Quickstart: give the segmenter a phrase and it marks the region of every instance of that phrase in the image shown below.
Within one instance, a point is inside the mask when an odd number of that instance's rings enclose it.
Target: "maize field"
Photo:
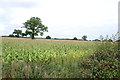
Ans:
[[[102,42],[87,41],[71,40],[63,40],[43,39],[37,39],[33,40],[28,38],[2,38],[2,43],[0,46],[1,46],[2,54],[0,54],[2,63],[2,78],[119,78],[120,76],[119,74],[120,72],[118,68],[120,67],[119,64],[120,64],[118,60],[119,60],[120,55],[117,53],[119,52],[117,43],[113,42],[106,43]]]

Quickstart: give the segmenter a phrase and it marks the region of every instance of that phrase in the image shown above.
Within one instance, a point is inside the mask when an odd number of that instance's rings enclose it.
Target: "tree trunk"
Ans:
[[[34,39],[34,29],[32,32],[32,39]]]
[[[34,39],[34,33],[32,33],[32,39]]]
[[[18,39],[19,38],[19,34],[17,34]]]

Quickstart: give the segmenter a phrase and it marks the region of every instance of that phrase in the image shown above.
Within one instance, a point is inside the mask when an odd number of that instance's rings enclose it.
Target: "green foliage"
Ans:
[[[42,23],[41,19],[37,17],[31,17],[29,21],[28,19],[25,23],[22,24],[24,24],[24,28],[28,29],[26,31],[26,33],[30,35],[33,40],[35,35],[36,35],[37,37],[39,32],[42,37],[43,33],[43,32],[48,31],[47,29],[49,28],[42,24]]]
[[[50,36],[46,36],[46,39],[51,39],[51,37]]]
[[[25,33],[20,34],[23,36],[21,37],[27,36],[27,34]]]
[[[118,54],[119,49],[118,51],[117,44],[114,42],[108,42],[110,43],[102,42],[94,42],[90,41],[86,42],[82,42],[74,40],[49,40],[43,39],[37,40],[39,39],[34,40],[28,39],[15,39],[3,38],[2,47],[2,52],[3,74],[3,78],[118,78],[119,76],[119,62],[118,60],[120,56],[120,54]]]
[[[112,39],[108,39],[108,42],[112,42],[113,40]]]
[[[95,41],[101,41],[98,39],[94,39],[96,40],[92,40]]]
[[[38,78],[42,77],[47,78],[61,78],[65,77],[67,78],[74,77],[78,77],[80,76],[79,72],[78,63],[77,61],[82,57],[87,54],[93,53],[95,48],[93,43],[80,43],[79,41],[65,40],[48,40],[42,39],[38,40],[24,39],[10,39],[8,38],[4,39],[3,37],[2,60],[4,65],[3,69],[4,75],[3,73],[3,77],[7,77],[7,75],[11,75],[11,77],[18,78],[22,77],[23,78],[27,77],[28,78],[36,77]],[[12,67],[12,72],[10,67],[7,68],[7,67],[8,66]],[[13,73],[7,73],[7,71],[10,71]],[[28,67],[29,68],[25,70],[26,67]],[[29,70],[29,74],[28,72]],[[10,64],[12,65],[9,65]]]
[[[22,34],[22,30],[17,29],[19,30],[15,29],[14,30],[13,34],[16,34],[16,37],[18,37]]]
[[[86,66],[86,70],[90,72],[88,74],[84,73],[84,75],[89,77],[92,78],[120,78],[120,69],[119,71],[120,65],[119,58],[120,56],[117,44],[116,43],[112,44],[114,43],[100,43],[102,44],[98,44],[96,51],[96,52],[87,58],[83,58],[82,63],[81,61],[81,66],[84,66],[84,69]]]
[[[118,42],[120,42],[120,40],[115,41]]]
[[[77,37],[74,37],[73,40],[78,40]]]
[[[10,34],[9,37],[16,37],[12,34]]]

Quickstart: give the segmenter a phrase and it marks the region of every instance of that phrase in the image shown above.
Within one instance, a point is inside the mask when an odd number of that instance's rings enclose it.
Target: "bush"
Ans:
[[[120,69],[119,71],[120,67],[120,63],[119,60],[120,54],[117,52],[119,52],[117,44],[109,43],[101,43],[97,48],[96,52],[88,57],[89,58],[83,58],[81,63],[80,63],[81,65],[79,66],[84,68],[84,71],[85,69],[87,73],[83,73],[83,75],[89,78],[89,77],[92,78],[120,78]]]
[[[101,41],[98,39],[94,39],[96,40],[92,40],[95,41]]]
[[[110,42],[112,42],[112,39],[107,40]]]
[[[74,40],[78,40],[75,36],[73,39]]]
[[[10,34],[9,37],[16,37],[14,35]]]
[[[120,42],[120,40],[115,41],[118,42]]]
[[[51,39],[51,37],[50,36],[46,36],[46,39]]]
[[[108,39],[107,41],[106,39],[102,41],[107,42],[112,42],[112,39]]]

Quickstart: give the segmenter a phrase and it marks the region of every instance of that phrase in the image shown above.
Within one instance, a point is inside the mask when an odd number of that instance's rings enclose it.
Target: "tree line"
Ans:
[[[20,28],[26,28],[26,30],[23,34],[22,30],[16,29],[14,29],[13,33],[8,36],[11,37],[25,37],[26,36],[27,37],[29,35],[31,39],[35,39],[34,35],[35,36],[38,36],[38,32],[42,37],[44,33],[44,32],[48,32],[48,26],[47,28],[44,24],[43,26],[41,19],[37,17],[31,17],[31,18],[22,24],[25,25]],[[111,35],[113,36],[109,38],[107,34],[106,38],[105,38],[101,35],[100,35],[100,39],[96,39],[92,41],[116,41],[114,40],[120,41],[120,40],[118,40],[116,39],[116,35]],[[71,40],[80,40],[89,41],[87,39],[87,35],[83,35],[82,38],[83,39],[77,39],[77,37],[75,37]],[[46,39],[51,39],[51,37],[50,36],[46,36]],[[55,38],[53,39],[58,39],[56,38]]]

